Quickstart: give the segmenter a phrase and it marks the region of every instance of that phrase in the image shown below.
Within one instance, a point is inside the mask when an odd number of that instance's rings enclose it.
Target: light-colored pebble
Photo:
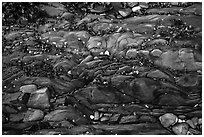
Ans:
[[[106,121],[110,119],[107,117],[103,117],[99,120],[103,121],[101,122]]]
[[[163,52],[159,49],[155,49],[150,53],[154,56],[160,57],[162,53]]]
[[[186,135],[188,131],[189,127],[190,126],[186,123],[181,123],[177,124],[172,127],[172,131],[177,135]]]
[[[178,118],[178,123],[186,122],[184,121],[186,120],[179,119]]]
[[[140,11],[141,7],[139,6],[135,6],[137,7],[133,7],[132,10],[133,12]]]
[[[172,113],[167,113],[159,117],[159,119],[161,123],[164,127],[168,127],[175,124],[178,120],[178,117]]]
[[[99,112],[97,110],[94,114],[94,120],[99,120]]]
[[[25,85],[20,87],[20,91],[24,93],[31,93],[37,90],[37,86],[33,84],[29,85]]]

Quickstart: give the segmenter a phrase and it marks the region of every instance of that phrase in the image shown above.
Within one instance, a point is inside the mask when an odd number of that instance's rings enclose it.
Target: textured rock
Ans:
[[[187,123],[180,123],[178,124],[177,124],[172,127],[172,131],[177,135],[186,135],[188,131],[189,127]]]
[[[136,49],[129,49],[126,53],[126,57],[129,58],[135,58],[137,56],[138,50]]]
[[[20,87],[20,91],[24,93],[31,93],[37,90],[37,86],[32,84],[33,85],[25,85]]]
[[[34,121],[38,121],[42,119],[43,119],[44,115],[44,112],[42,110],[36,109],[32,109],[28,110],[25,114],[24,120],[23,121],[25,122]]]
[[[168,127],[175,124],[178,120],[177,116],[172,113],[167,113],[159,117],[159,119],[161,123],[164,127]]]
[[[118,11],[120,14],[121,15],[124,17],[126,17],[131,14],[131,9],[122,9]]]
[[[31,94],[27,104],[28,107],[34,108],[45,109],[50,107],[50,101],[49,103],[50,99],[50,94],[48,88],[44,87],[46,88],[39,89],[34,92]]]
[[[91,3],[87,2],[81,3],[76,2],[72,3],[59,2],[39,3],[21,3],[3,2],[2,7],[2,36],[2,56],[2,130],[2,134],[13,134],[78,135],[125,135],[181,134],[202,135],[202,59],[202,3],[194,2],[178,2],[174,3],[166,2],[137,2],[133,3],[121,2],[97,2]]]

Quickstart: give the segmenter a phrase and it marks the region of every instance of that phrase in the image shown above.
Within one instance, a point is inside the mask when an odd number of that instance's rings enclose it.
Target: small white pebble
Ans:
[[[106,50],[104,54],[109,56],[110,55],[109,51]]]
[[[66,72],[69,74],[71,74],[71,71]]]
[[[94,116],[92,115],[90,115],[90,119],[94,119]]]
[[[184,121],[186,120],[179,119],[178,118],[178,123],[186,122]]]
[[[134,12],[135,12],[141,9],[141,7],[139,6],[135,6],[137,7],[133,7],[132,10]]]

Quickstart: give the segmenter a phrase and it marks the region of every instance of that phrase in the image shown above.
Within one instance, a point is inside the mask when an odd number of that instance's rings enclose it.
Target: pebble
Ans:
[[[151,51],[151,55],[159,57],[161,56],[162,52],[160,49],[153,49],[155,50]]]
[[[126,17],[131,14],[132,10],[128,8],[129,9],[122,9],[118,11],[120,14],[121,15],[124,17]]]
[[[33,84],[29,85],[25,85],[20,87],[20,91],[24,93],[31,93],[37,90],[37,86]]]
[[[133,7],[132,10],[134,12],[140,12],[141,13],[140,9],[142,8],[139,6],[135,6],[137,7]]]
[[[94,114],[94,120],[99,120],[99,112],[97,110]]]
[[[137,49],[129,49],[126,53],[126,57],[129,58],[135,58],[136,57],[138,52]]]
[[[37,121],[43,119],[44,115],[44,112],[42,110],[36,109],[30,109],[32,110],[28,110],[25,114],[24,121],[23,119],[24,122],[33,121]]]
[[[178,117],[172,113],[167,113],[159,117],[159,119],[161,123],[164,127],[168,127],[175,124],[178,120]]]
[[[189,127],[190,126],[186,123],[181,123],[177,124],[172,127],[172,131],[177,135],[186,135],[188,131]]]
[[[110,119],[107,117],[102,117],[100,120],[101,122],[108,121]]]
[[[31,94],[27,104],[28,107],[34,108],[45,109],[50,107],[50,101],[49,103],[50,98],[49,91],[47,87],[43,88],[37,90]]]

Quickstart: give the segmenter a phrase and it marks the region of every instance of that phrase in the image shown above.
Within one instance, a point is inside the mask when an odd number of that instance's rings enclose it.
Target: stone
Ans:
[[[40,109],[45,109],[50,107],[50,101],[49,103],[50,99],[50,95],[49,91],[47,87],[43,88],[37,90],[31,94],[27,104],[28,107]]]
[[[136,49],[129,49],[126,53],[126,58],[135,58],[137,56],[138,50]]]
[[[94,120],[99,120],[99,112],[97,110],[94,114]]]
[[[23,121],[25,122],[34,121],[38,121],[42,119],[43,119],[44,115],[44,112],[42,110],[36,109],[29,109],[25,114],[25,116]]]
[[[141,14],[143,12],[139,11],[141,10],[141,7],[139,6],[135,6],[137,7],[133,7],[132,10],[133,12],[137,12]]]
[[[186,135],[188,131],[189,127],[190,126],[186,123],[179,123],[177,124],[172,127],[172,131],[177,135]]]
[[[160,59],[155,61],[155,64],[160,66],[169,68],[177,70],[182,70],[184,69],[184,65],[185,65],[178,56],[178,51],[169,51],[162,53],[162,55],[160,57]]]
[[[168,127],[175,124],[178,120],[178,117],[172,113],[167,113],[159,117],[159,119],[161,123],[164,127]]]
[[[160,57],[162,53],[163,52],[159,49],[155,49],[151,51],[151,55],[158,57]]]
[[[29,84],[31,85],[25,85],[20,87],[20,91],[24,93],[31,93],[37,90],[37,86],[33,84]]]
[[[102,122],[108,121],[110,119],[107,117],[103,117],[99,120]]]
[[[126,17],[131,14],[132,10],[131,12],[131,9],[127,8],[128,9],[122,9],[118,11],[120,14],[121,15],[124,17]]]

